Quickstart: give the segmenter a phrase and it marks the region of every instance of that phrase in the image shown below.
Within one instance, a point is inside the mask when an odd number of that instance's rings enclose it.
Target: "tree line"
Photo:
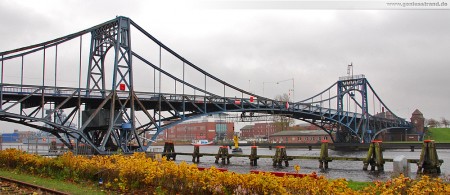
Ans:
[[[440,120],[432,119],[434,118],[426,119],[425,122],[425,126],[432,128],[441,127],[449,127],[450,125],[450,121],[446,119],[443,116]]]

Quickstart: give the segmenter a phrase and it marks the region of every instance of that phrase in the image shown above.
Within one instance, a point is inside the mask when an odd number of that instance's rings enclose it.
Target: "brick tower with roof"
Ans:
[[[412,124],[413,124],[415,132],[416,132],[421,135],[423,135],[424,131],[425,122],[425,118],[424,118],[422,113],[417,109],[412,113],[412,115],[410,119]]]

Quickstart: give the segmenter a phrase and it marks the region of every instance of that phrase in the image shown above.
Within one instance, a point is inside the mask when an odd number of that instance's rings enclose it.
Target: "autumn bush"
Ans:
[[[74,181],[74,182],[89,181],[96,182],[102,177],[104,187],[112,191],[118,191],[122,193],[131,192],[145,193],[150,194],[154,193],[177,194],[419,194],[450,194],[450,185],[438,178],[432,178],[424,176],[419,179],[413,180],[407,177],[401,176],[385,182],[377,182],[359,191],[352,190],[345,179],[329,180],[322,176],[297,178],[292,176],[278,177],[267,173],[251,174],[242,174],[231,172],[222,172],[214,167],[200,171],[195,164],[177,163],[163,159],[159,161],[146,157],[145,153],[136,153],[129,156],[119,155],[86,157],[74,155],[70,152],[55,158],[49,158],[27,153],[14,149],[0,150],[0,168],[14,170],[42,176]]]

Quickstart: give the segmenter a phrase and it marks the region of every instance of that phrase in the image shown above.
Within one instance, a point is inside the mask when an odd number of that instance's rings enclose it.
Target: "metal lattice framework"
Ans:
[[[305,121],[318,126],[334,137],[334,142],[360,142],[369,141],[374,138],[376,133],[391,128],[410,128],[411,124],[393,114],[380,99],[364,76],[353,76],[341,79],[333,85],[317,95],[299,102],[282,102],[256,95],[232,85],[210,74],[182,57],[159,41],[130,19],[125,17],[118,17],[112,20],[85,30],[46,42],[8,51],[1,52],[0,120],[24,125],[53,134],[67,146],[73,148],[72,140],[89,145],[99,154],[120,150],[127,153],[135,151],[145,151],[148,145],[165,129],[190,119],[207,115],[229,112],[240,112],[282,115]],[[61,72],[74,66],[74,71],[78,70],[78,75],[72,73],[78,85],[64,83],[56,79]],[[64,59],[61,55],[74,57],[73,50],[65,52],[65,45],[78,45],[78,59],[69,59],[66,63],[78,62],[77,66],[60,65]],[[132,29],[145,40],[131,48]],[[88,55],[83,55],[83,36],[90,36],[90,47]],[[42,73],[41,83],[35,83],[26,73],[34,76],[39,69],[40,64]],[[49,72],[54,73],[54,85],[49,84]],[[145,134],[150,131],[157,131],[150,140]],[[108,82],[112,82],[111,88],[106,87]],[[83,59],[88,59],[88,64],[83,64]],[[153,58],[147,53],[156,53]],[[42,51],[42,59],[38,56]],[[134,78],[135,74],[141,77]],[[141,89],[136,89],[141,84]]]

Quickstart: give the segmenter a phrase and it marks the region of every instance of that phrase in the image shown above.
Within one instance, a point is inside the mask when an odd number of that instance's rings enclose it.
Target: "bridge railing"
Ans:
[[[137,97],[142,100],[158,101],[160,96],[162,96],[167,100],[173,102],[182,102],[186,97],[198,104],[199,103],[215,103],[220,105],[223,104],[234,104],[238,107],[242,107],[242,103],[249,107],[245,109],[251,109],[251,107],[258,109],[264,108],[268,109],[272,108],[279,109],[285,105],[285,102],[263,99],[257,99],[250,103],[250,98],[222,97],[215,97],[200,95],[194,95],[172,94],[166,93],[162,94],[150,92],[135,92]],[[42,93],[46,96],[60,96],[67,97],[73,94],[78,95],[77,90],[81,96],[92,98],[102,98],[105,93],[107,94],[111,91],[104,91],[83,89],[62,87],[46,86],[18,85],[16,84],[0,84],[1,89],[3,94],[11,94],[26,95],[31,94],[42,95]],[[291,110],[295,112],[300,112],[314,114],[318,116],[331,117],[339,112],[335,109],[322,107],[319,105],[300,103],[291,103],[285,110]],[[370,116],[370,120],[387,123],[401,123],[402,121],[396,118],[387,118],[375,116]],[[129,95],[129,91],[117,91],[118,97],[121,98],[127,98]],[[358,113],[347,112],[346,117],[362,117],[362,114]],[[239,100],[239,105],[234,101]]]

